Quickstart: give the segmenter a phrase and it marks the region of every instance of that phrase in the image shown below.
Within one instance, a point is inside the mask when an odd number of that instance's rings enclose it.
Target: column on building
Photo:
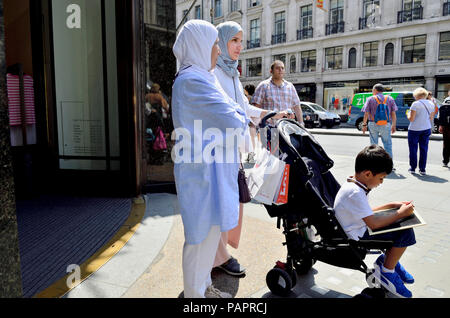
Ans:
[[[3,4],[3,0],[0,0],[0,150],[0,179],[2,180],[0,184],[0,201],[1,205],[0,224],[0,298],[17,298],[22,297],[22,290],[20,260],[18,237],[18,231],[15,202],[14,184],[10,143],[9,122],[8,113],[6,87],[6,63],[4,30]]]

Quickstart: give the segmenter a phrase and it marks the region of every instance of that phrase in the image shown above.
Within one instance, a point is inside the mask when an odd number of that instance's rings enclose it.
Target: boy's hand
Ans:
[[[404,204],[399,208],[398,213],[401,218],[407,217],[413,214],[414,210],[414,205],[410,201],[409,204]]]
[[[391,209],[398,209],[403,205],[407,205],[411,203],[413,201],[402,201],[400,202],[393,202],[389,204]]]

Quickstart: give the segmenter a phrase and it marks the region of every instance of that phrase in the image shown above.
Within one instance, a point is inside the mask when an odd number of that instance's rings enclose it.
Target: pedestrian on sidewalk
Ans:
[[[443,136],[443,167],[448,167],[450,159],[450,97],[445,99],[443,106],[442,104],[439,110],[439,131]]]
[[[251,105],[245,95],[243,87],[239,79],[238,62],[240,54],[242,50],[243,31],[240,25],[232,21],[222,23],[217,26],[219,41],[219,46],[222,52],[218,59],[216,68],[214,72],[225,93],[239,105],[242,111],[246,113],[247,117],[255,119],[255,125],[262,118],[267,115],[268,111]],[[230,231],[222,233],[217,252],[214,266],[231,275],[238,276],[245,274],[245,268],[239,264],[237,260],[231,256],[227,250],[227,244],[236,249],[238,248],[242,229],[243,208],[244,204],[240,202],[239,217],[239,225]],[[249,131],[246,135],[245,142],[240,147],[241,154],[254,152]],[[287,112],[281,112],[275,118],[280,118],[288,115]]]
[[[297,91],[292,83],[284,80],[285,72],[285,66],[283,62],[278,59],[271,64],[270,72],[272,76],[268,79],[263,81],[258,85],[252,98],[252,104],[263,109],[271,111],[282,111],[289,110],[293,111],[299,124],[304,125],[303,119],[303,115]]]
[[[218,45],[218,31],[211,23],[201,20],[191,20],[184,25],[177,38],[173,50],[180,67],[173,86],[173,121],[177,138],[174,172],[180,211],[184,227],[185,241],[183,249],[183,272],[184,292],[185,298],[231,298],[230,294],[222,292],[212,286],[211,273],[221,234],[238,226],[239,212],[238,169],[240,164],[238,146],[227,143],[227,130],[231,130],[233,134],[237,129],[245,131],[249,121],[240,107],[224,93],[213,72],[221,51]],[[222,134],[223,139],[203,137],[212,130]],[[222,158],[204,158],[204,153],[219,155],[228,158],[225,163]]]
[[[377,145],[380,136],[384,147],[393,160],[392,141],[392,136],[390,136],[396,132],[396,120],[397,122],[396,112],[398,108],[394,100],[391,96],[384,96],[383,93],[386,90],[382,84],[376,84],[373,88],[372,92],[374,96],[369,97],[361,111],[365,113],[364,115],[362,131],[364,135],[368,128],[370,137],[370,143]],[[392,171],[396,171],[394,167]]]
[[[417,155],[418,145],[420,150],[419,169],[419,173],[422,175],[426,175],[426,168],[429,139],[431,135],[431,123],[433,122],[435,113],[435,106],[431,101],[427,99],[428,95],[428,91],[421,87],[413,91],[413,95],[416,100],[411,106],[410,111],[407,115],[407,117],[410,122],[408,129],[409,160],[410,165],[409,172],[414,173],[417,166]]]

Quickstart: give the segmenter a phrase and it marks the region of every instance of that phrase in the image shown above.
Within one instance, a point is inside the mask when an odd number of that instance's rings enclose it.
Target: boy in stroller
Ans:
[[[367,195],[370,191],[382,183],[384,178],[391,173],[393,165],[391,158],[383,148],[377,145],[372,145],[362,150],[357,156],[355,166],[355,175],[347,179],[337,194],[334,205],[335,215],[348,237],[355,240],[366,240],[371,239],[393,241],[393,246],[378,258],[375,263],[376,276],[380,284],[392,293],[400,297],[410,298],[413,294],[405,287],[404,283],[413,283],[414,279],[402,266],[399,261],[407,247],[416,243],[413,229],[402,230],[370,236],[367,227],[373,230],[385,227],[412,214],[414,210],[411,202],[395,202],[371,209],[368,202]],[[388,215],[378,215],[374,212],[387,209],[398,209],[396,214]]]

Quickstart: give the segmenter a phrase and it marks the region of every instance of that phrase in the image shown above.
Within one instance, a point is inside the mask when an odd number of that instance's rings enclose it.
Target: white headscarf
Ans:
[[[177,38],[173,48],[173,52],[177,59],[180,66],[180,71],[191,65],[189,69],[204,72],[210,72],[212,67],[211,62],[211,55],[213,46],[218,37],[218,32],[212,24],[203,20],[190,20],[184,25]]]

